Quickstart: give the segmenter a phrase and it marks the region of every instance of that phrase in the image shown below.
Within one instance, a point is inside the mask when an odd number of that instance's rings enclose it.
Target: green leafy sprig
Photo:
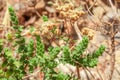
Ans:
[[[105,50],[105,46],[101,45],[98,49],[98,51],[97,49],[94,53],[90,54],[86,55],[88,56],[82,57],[82,55],[87,48],[89,41],[87,36],[84,36],[81,42],[77,45],[73,51],[70,51],[69,47],[65,46],[63,49],[63,51],[62,62],[72,64],[70,65],[78,66],[83,67],[81,66],[88,67],[92,67],[96,66],[98,61],[98,57],[102,55],[102,54]]]
[[[17,26],[19,22],[17,17],[12,6],[10,6],[8,10],[9,10],[10,18],[12,22],[15,26]]]

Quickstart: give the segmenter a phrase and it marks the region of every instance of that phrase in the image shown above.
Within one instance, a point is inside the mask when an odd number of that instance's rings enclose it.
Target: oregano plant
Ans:
[[[101,45],[98,49],[99,50],[97,50],[91,54],[89,54],[84,57],[82,57],[82,55],[87,48],[88,46],[89,41],[87,36],[84,36],[81,42],[77,45],[75,47],[73,51],[71,51],[69,47],[65,46],[64,45],[63,51],[62,60],[61,58],[62,62],[71,64],[72,65],[76,66],[76,65],[80,67],[84,66],[85,67],[92,67],[96,66],[98,61],[98,57],[102,55],[102,54],[105,50],[105,46]]]
[[[0,59],[2,60],[0,63],[0,80],[23,80],[23,76],[24,77],[29,74],[34,72],[34,70],[38,67],[40,68],[39,72],[42,72],[44,75],[44,80],[78,80],[78,78],[72,76],[64,73],[60,71],[56,71],[55,69],[59,64],[60,63],[66,64],[66,63],[70,64],[74,66],[83,67],[92,67],[92,68],[97,65],[98,59],[98,57],[102,55],[102,54],[105,50],[105,46],[101,45],[95,52],[88,54],[85,56],[84,57],[82,56],[86,49],[87,49],[89,42],[89,40],[87,36],[84,36],[82,40],[79,44],[75,46],[73,50],[70,49],[67,45],[62,47],[56,46],[58,47],[50,47],[46,50],[45,51],[44,41],[43,43],[40,35],[35,35],[33,36],[37,38],[33,40],[31,37],[28,42],[26,42],[26,38],[23,36],[21,34],[23,30],[21,26],[20,27],[19,22],[14,10],[13,7],[10,6],[8,10],[9,10],[11,20],[12,24],[11,28],[13,28],[15,35],[13,36],[15,36],[13,40],[10,44],[14,45],[10,47],[4,47],[3,44],[4,42],[1,38],[0,43]],[[48,18],[45,16],[43,16],[43,20],[48,22]],[[58,54],[61,52],[62,52],[62,56],[58,58]]]

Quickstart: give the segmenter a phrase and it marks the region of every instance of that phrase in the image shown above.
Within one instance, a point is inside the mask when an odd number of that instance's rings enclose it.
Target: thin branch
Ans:
[[[87,79],[88,80],[90,80],[89,76],[87,72],[83,66],[83,69],[85,72]]]
[[[113,5],[112,0],[109,0],[109,2],[113,10],[114,12],[115,10],[115,14],[116,18],[119,18],[116,7]]]
[[[84,67],[90,74],[94,79],[95,80],[95,76],[93,75],[89,69]]]
[[[82,39],[82,34],[79,29],[77,24],[77,20],[75,23],[74,21],[74,28],[77,34],[79,39],[70,49],[72,50]]]
[[[94,2],[89,8],[89,10],[94,7],[97,1],[98,0],[94,0]]]
[[[86,2],[86,7],[89,14],[90,12],[90,16],[91,14],[93,17],[93,15],[90,10],[91,9],[94,7],[97,1],[98,0],[95,0],[93,4],[89,7],[88,6]]]
[[[79,66],[76,66],[76,68],[78,79],[78,80],[82,79],[80,77]]]
[[[74,21],[74,28],[77,34],[80,41],[82,40],[82,36],[77,24],[77,20],[75,23]]]
[[[97,67],[96,69],[98,74],[101,79],[99,80],[104,80]]]
[[[112,25],[111,28],[111,35],[110,33],[111,39],[111,67],[110,71],[111,71],[110,75],[110,79],[108,80],[112,80],[113,72],[114,74],[115,61],[115,36],[114,25]]]

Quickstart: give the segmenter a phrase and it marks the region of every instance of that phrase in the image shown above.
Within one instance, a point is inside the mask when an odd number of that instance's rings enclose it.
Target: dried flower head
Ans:
[[[41,29],[41,35],[46,37],[46,38],[50,39],[55,35],[59,35],[60,33],[60,31],[58,27],[56,26],[58,26],[55,22],[49,21],[45,22],[41,25],[40,31]]]
[[[90,41],[91,40],[92,40],[95,34],[95,31],[91,29],[87,28],[83,28],[82,31],[82,35],[87,35]]]
[[[73,21],[75,21],[85,14],[85,12],[81,10],[75,9],[75,6],[71,3],[64,3],[66,4],[59,6],[61,5],[56,5],[55,3],[55,8],[60,14],[63,18],[69,19]]]

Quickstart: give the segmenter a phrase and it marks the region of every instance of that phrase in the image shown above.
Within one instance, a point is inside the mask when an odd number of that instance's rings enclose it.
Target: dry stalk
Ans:
[[[96,2],[95,0],[94,4],[89,7],[88,6],[87,2],[85,5],[88,13],[92,16],[94,16],[92,12],[89,10],[94,6]]]
[[[10,26],[10,20],[8,8],[10,5],[8,1],[9,0],[6,0],[7,7],[4,18],[3,19],[3,20],[2,24],[6,26]]]
[[[115,13],[115,17],[118,18],[119,17],[117,11],[116,7],[113,5],[112,0],[109,0],[109,2],[112,8]]]
[[[98,69],[97,67],[96,69],[98,74],[100,78],[100,80],[104,80],[101,74]]]
[[[89,8],[89,10],[94,7],[97,2],[97,0],[94,0],[94,2]]]
[[[110,79],[108,80],[112,80],[112,78],[115,66],[115,37],[116,31],[114,29],[115,26],[113,24],[111,27],[110,38],[111,36],[111,70],[109,71],[111,71],[110,75]]]
[[[85,69],[84,67],[83,69],[86,75],[87,79],[88,80],[90,80],[89,76],[86,70]]]
[[[79,70],[79,66],[76,66],[76,68],[78,79],[79,80],[81,79]]]
[[[82,39],[82,34],[79,29],[77,24],[77,20],[76,23],[75,21],[73,26],[77,35],[79,39],[70,49],[72,50]]]
[[[95,80],[95,77],[89,69],[84,67],[84,69],[86,69],[90,74],[93,78]]]
[[[77,21],[75,21],[74,24],[74,26],[73,26],[78,36],[80,42],[82,40],[82,36],[80,31],[77,25]],[[80,80],[81,76],[80,78],[79,66],[76,66],[77,73],[78,79],[79,80]]]
[[[82,36],[80,31],[77,25],[77,21],[75,22],[74,23],[74,28],[77,34],[80,41],[82,40]]]

